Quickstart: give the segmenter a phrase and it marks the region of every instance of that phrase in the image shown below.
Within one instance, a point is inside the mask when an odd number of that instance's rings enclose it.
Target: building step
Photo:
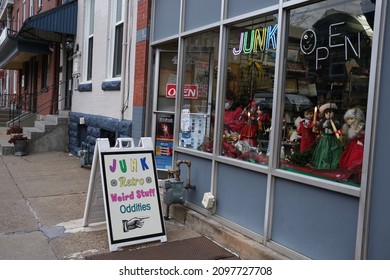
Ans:
[[[28,139],[33,140],[34,140],[40,137],[45,131],[36,127],[23,127],[23,134],[27,136]]]
[[[68,124],[69,116],[67,115],[46,115],[45,117],[45,121],[55,124],[55,125]]]
[[[10,143],[8,143],[8,140],[0,140],[0,155],[13,155],[14,153],[14,145]]]
[[[66,142],[64,142],[67,138],[67,125],[69,121],[69,111],[63,111],[56,115],[45,115],[42,120],[38,120],[34,121],[33,126],[23,126],[23,133],[30,141],[29,145],[31,152],[44,152],[61,150],[61,151],[65,150],[67,146]],[[9,143],[6,136],[2,138],[0,144],[0,153],[3,155],[9,155],[14,154],[14,145]]]
[[[48,121],[35,121],[34,126],[34,127],[39,129],[40,130],[44,132],[49,132],[56,127],[56,124]]]

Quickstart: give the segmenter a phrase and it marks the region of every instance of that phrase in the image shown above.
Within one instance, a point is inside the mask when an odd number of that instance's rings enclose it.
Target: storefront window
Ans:
[[[271,122],[276,50],[278,45],[276,40],[278,27],[276,14],[260,17],[234,25],[229,28],[227,59],[227,70],[224,121],[222,151],[222,155],[233,158],[258,164],[267,164],[269,153],[269,137],[272,126]]]
[[[347,1],[329,0],[289,11],[289,26],[288,48],[286,56],[284,112],[280,158],[280,167],[291,171],[347,183],[359,187],[363,160],[365,118],[367,105],[374,13],[375,5],[370,1]]]
[[[213,119],[215,105],[216,87],[219,44],[219,31],[198,34],[190,37],[185,40],[184,70],[183,84],[184,92],[180,120],[179,146],[187,148],[211,153],[213,148],[214,118]]]

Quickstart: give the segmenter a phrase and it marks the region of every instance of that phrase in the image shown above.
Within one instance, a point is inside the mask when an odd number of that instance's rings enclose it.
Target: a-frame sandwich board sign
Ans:
[[[95,150],[91,172],[90,184],[88,192],[86,208],[84,216],[84,226],[87,225],[91,212],[94,193],[96,194],[95,186],[99,186],[99,176],[97,176],[97,161],[99,161],[101,185],[103,190],[103,197],[110,251],[116,251],[120,247],[159,240],[163,243],[167,241],[165,226],[161,207],[154,153],[153,142],[151,138],[141,138],[138,146],[135,147],[133,138],[118,138],[114,147],[110,147],[108,139],[99,138],[96,142]]]

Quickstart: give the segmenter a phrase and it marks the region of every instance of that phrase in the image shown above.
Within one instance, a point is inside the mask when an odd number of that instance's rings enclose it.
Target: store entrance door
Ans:
[[[152,133],[155,144],[155,148],[156,166],[157,170],[164,171],[172,168],[174,132],[174,125],[176,93],[177,67],[177,51],[168,51],[159,49],[156,52],[154,80],[153,118],[152,129]]]

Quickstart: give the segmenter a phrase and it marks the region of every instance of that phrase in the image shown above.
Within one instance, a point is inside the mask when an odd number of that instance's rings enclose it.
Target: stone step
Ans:
[[[36,127],[23,127],[23,134],[27,136],[28,139],[33,140],[39,138],[44,132],[43,130]]]
[[[67,127],[69,120],[69,111],[60,111],[58,115],[45,115],[43,120],[38,120],[34,121],[33,126],[23,126],[23,133],[30,141],[30,147],[32,150],[32,152],[43,152],[47,149],[51,151],[52,150],[65,150],[62,143],[61,139],[65,139],[66,135],[63,131],[59,132],[56,128],[58,125]],[[9,143],[7,139],[1,139],[0,146],[0,153],[3,155],[7,155],[14,154],[14,145]],[[50,139],[53,137],[59,138],[56,140]],[[53,136],[49,136],[50,132],[54,133]]]
[[[46,115],[45,117],[45,121],[55,124],[55,125],[68,124],[69,119],[68,115]]]
[[[14,145],[9,143],[8,144],[8,140],[0,140],[0,155],[13,155],[14,153]]]
[[[8,121],[9,119],[9,114],[5,112],[1,112],[3,113],[0,113],[0,120],[3,121]]]
[[[48,132],[52,130],[52,129],[56,127],[56,124],[48,121],[35,121],[34,126],[35,127],[44,132]]]

